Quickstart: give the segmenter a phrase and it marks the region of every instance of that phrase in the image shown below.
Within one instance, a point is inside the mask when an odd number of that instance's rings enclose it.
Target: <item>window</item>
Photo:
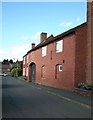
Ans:
[[[25,56],[23,59],[23,63],[25,64]]]
[[[42,57],[46,56],[46,52],[47,46],[43,47],[42,48]]]
[[[25,76],[25,68],[23,68],[23,76]]]
[[[27,56],[27,64],[28,62],[28,54]]]
[[[52,61],[52,50],[50,53],[50,58]]]
[[[45,65],[41,67],[41,77],[44,78],[45,76]]]
[[[28,76],[28,66],[26,69],[26,76]]]
[[[59,65],[59,71],[62,71],[62,65]]]
[[[59,40],[61,41],[56,42],[56,53],[62,52],[63,50],[63,40]]]

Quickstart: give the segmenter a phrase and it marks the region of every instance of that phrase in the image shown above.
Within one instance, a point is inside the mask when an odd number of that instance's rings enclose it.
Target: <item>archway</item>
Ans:
[[[30,79],[33,83],[36,79],[36,64],[35,63],[31,63],[30,66]]]

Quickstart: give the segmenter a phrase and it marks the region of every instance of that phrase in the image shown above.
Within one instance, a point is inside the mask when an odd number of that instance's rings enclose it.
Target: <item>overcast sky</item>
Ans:
[[[52,34],[55,36],[64,32],[76,26],[85,22],[86,22],[86,6],[87,6],[86,2],[2,2],[2,5],[0,2],[0,9],[2,10],[0,13],[2,18],[0,21],[0,22],[2,26],[2,32],[0,32],[0,36],[2,36],[2,39],[0,47],[0,61],[2,61],[4,59],[11,59],[16,58],[14,59],[22,60],[22,58],[26,53],[27,51],[31,49],[31,43],[36,43],[36,46],[40,41],[40,33],[43,32],[47,32],[48,36]]]

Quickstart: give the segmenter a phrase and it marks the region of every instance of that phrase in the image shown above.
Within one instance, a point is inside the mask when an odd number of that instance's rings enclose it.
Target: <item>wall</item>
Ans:
[[[63,37],[64,42],[63,51],[64,52],[56,53],[56,44],[55,42],[48,45],[47,48],[47,53],[46,57],[42,57],[41,50],[41,48],[34,51],[30,53],[29,52],[28,63],[28,67],[33,61],[36,65],[36,81],[37,83],[46,85],[60,88],[68,89],[72,89],[74,86],[74,81],[75,75],[74,77],[75,65],[75,36],[76,35],[72,34],[68,36],[67,35],[64,39]],[[60,74],[60,78],[58,80],[55,75],[56,71],[56,65],[58,64],[62,64],[63,66],[63,70]],[[41,68],[44,64],[46,68],[45,69],[46,73],[45,71],[45,76],[43,79],[41,76]],[[31,79],[30,70],[30,66],[29,69],[29,77],[28,75],[29,80]],[[51,58],[51,50],[52,52],[52,61]],[[64,64],[63,62],[64,59]]]
[[[75,50],[76,54],[75,52],[75,85],[76,87],[78,83],[82,82],[86,82],[86,51],[87,45],[86,47],[87,41],[87,25],[84,25],[82,26],[77,29],[76,30],[76,37]]]
[[[93,78],[92,80],[93,74],[93,0],[92,2],[88,2],[87,5],[87,49],[86,64],[86,82],[90,84],[93,84]]]

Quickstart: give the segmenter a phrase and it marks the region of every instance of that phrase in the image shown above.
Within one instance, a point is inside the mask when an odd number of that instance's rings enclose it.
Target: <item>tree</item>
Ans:
[[[11,76],[16,76],[14,77],[22,76],[22,69],[20,68],[12,68],[11,71]]]
[[[11,71],[11,76],[16,76],[16,68],[13,68]]]
[[[9,64],[9,63],[13,64],[14,63],[12,59],[8,60],[9,59],[4,59],[2,63],[5,64]]]
[[[8,58],[7,61],[5,58],[2,63],[5,64],[9,64]]]
[[[13,60],[11,58],[9,62],[9,63],[13,64]]]

